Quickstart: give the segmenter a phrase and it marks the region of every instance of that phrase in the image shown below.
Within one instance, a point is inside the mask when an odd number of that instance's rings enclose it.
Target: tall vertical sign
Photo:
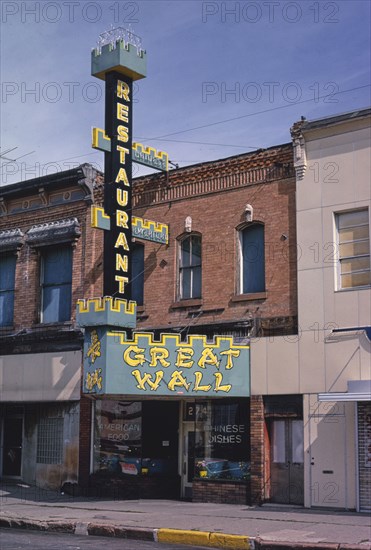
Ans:
[[[111,151],[105,153],[105,180],[104,205],[105,213],[111,218],[111,226],[110,231],[104,231],[104,295],[130,300],[131,294],[130,282],[131,258],[130,252],[132,229],[131,209],[132,163],[131,157],[132,143],[132,80],[113,70],[106,75],[106,108],[105,119],[106,133],[111,141]]]
[[[104,234],[104,295],[119,299],[131,300],[131,256],[130,252],[132,232],[131,200],[132,190],[132,94],[133,81],[146,77],[146,52],[142,49],[140,37],[123,28],[116,28],[101,34],[97,48],[92,51],[91,74],[105,81],[105,126],[104,135],[109,147],[105,148],[105,170],[104,209],[100,214],[103,221],[101,227],[105,229]]]

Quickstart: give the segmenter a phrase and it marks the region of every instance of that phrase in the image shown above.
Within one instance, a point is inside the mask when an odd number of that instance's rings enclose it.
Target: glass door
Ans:
[[[192,484],[194,475],[195,457],[195,433],[194,422],[184,422],[183,425],[182,462],[182,497],[186,499],[192,499]]]
[[[270,433],[271,439],[271,501],[284,504],[303,504],[304,500],[304,496],[303,485],[304,481],[303,472],[304,452],[303,433],[303,421],[294,419],[281,419],[272,421]]]

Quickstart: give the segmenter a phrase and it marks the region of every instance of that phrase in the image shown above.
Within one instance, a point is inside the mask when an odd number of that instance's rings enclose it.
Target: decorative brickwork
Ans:
[[[248,483],[241,483],[225,482],[221,481],[217,482],[194,480],[192,486],[192,502],[207,502],[233,504],[249,504],[250,500],[250,492]]]

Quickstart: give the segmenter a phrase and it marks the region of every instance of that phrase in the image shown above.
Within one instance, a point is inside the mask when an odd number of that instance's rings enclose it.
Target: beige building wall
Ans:
[[[335,219],[335,213],[368,207],[370,220],[371,175],[370,156],[370,117],[351,121],[342,121],[305,131],[294,145],[297,174],[296,201],[297,209],[298,277],[298,336],[253,339],[251,343],[251,381],[252,395],[302,394],[304,406],[304,481],[305,506],[320,506],[352,509],[356,507],[356,462],[355,403],[318,402],[318,393],[347,392],[347,382],[353,380],[371,380],[371,344],[364,331],[334,333],[332,330],[371,326],[371,288],[338,290],[338,250]]]
[[[82,351],[67,351],[65,352],[8,355],[0,356],[0,396],[2,402],[43,402],[80,400],[80,384],[82,357]]]

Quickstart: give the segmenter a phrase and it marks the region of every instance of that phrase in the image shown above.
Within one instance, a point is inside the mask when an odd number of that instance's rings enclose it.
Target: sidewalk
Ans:
[[[44,490],[21,483],[0,483],[0,527],[36,529],[92,535],[101,535],[199,545],[217,548],[254,549],[325,549],[329,550],[352,549],[371,549],[371,524],[369,515],[346,512],[311,510],[296,507],[276,506],[250,507],[246,505],[207,504],[162,500],[115,500],[74,497]]]

